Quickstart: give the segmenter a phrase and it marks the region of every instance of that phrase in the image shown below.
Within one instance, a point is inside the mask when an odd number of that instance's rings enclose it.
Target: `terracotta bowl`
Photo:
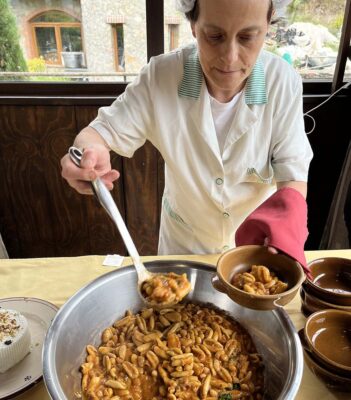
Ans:
[[[235,302],[241,305],[252,309],[261,310],[271,310],[277,307],[286,305],[293,299],[305,278],[304,272],[300,264],[294,260],[282,254],[272,254],[263,246],[250,245],[248,246],[243,246],[232,249],[223,254],[219,259],[217,263],[217,273],[212,280],[213,286],[218,290],[225,293]],[[231,280],[236,274],[245,272],[250,270],[253,265],[263,265],[276,274],[279,279],[288,284],[287,290],[282,293],[273,295],[259,295],[248,293],[238,288],[231,284]]]
[[[304,354],[304,358],[307,365],[314,374],[330,389],[334,391],[345,392],[351,392],[351,379],[343,376],[340,376],[330,371],[319,364],[313,356],[313,354],[305,349]]]
[[[334,309],[342,311],[346,311],[351,313],[351,306],[343,306],[337,305],[330,303],[324,301],[312,294],[306,284],[307,283],[303,283],[300,290],[301,304],[302,302],[301,310],[306,317],[315,312],[326,309]]]
[[[317,361],[323,366],[328,368],[328,370],[339,375],[343,374],[351,377],[351,313],[344,311],[329,309],[316,312],[308,317],[304,329],[304,336],[309,350]]]
[[[351,260],[349,259],[333,257],[323,258],[317,259],[309,263],[308,266],[311,270],[312,280],[306,278],[306,285],[311,293],[322,300],[333,304],[345,306],[351,306]]]

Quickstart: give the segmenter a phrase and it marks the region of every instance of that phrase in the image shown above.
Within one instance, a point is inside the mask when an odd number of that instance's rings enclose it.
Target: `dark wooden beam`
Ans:
[[[332,87],[332,93],[339,89],[343,84],[344,75],[347,58],[350,54],[351,27],[351,0],[346,0],[344,19],[343,24],[341,36],[339,49],[337,59]]]
[[[147,43],[147,56],[148,62],[151,57],[164,53],[164,0],[146,0],[146,21]]]

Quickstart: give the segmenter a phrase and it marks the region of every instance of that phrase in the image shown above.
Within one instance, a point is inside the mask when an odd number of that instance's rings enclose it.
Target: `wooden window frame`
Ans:
[[[76,27],[80,28],[81,34],[81,38],[82,36],[81,22],[74,23],[70,22],[68,23],[64,23],[57,22],[53,23],[49,22],[40,22],[38,23],[31,23],[32,36],[33,40],[33,53],[36,57],[40,57],[36,34],[35,29],[38,27],[50,28],[54,28],[55,34],[56,43],[57,47],[58,61],[57,63],[52,62],[48,62],[45,60],[46,64],[62,66],[62,61],[60,55],[62,51],[62,43],[60,29],[63,28],[67,28]],[[82,39],[82,52],[83,50],[83,37]]]
[[[171,51],[179,46],[179,24],[170,24],[172,23],[168,24],[169,43],[169,51]]]
[[[124,92],[127,83],[113,83],[109,82],[97,83],[92,83],[86,82],[82,83],[74,82],[70,83],[56,82],[0,82],[0,104],[65,104],[69,105],[76,104],[100,104],[104,103],[108,104],[120,94]],[[322,100],[330,95],[335,88],[340,87],[343,83],[346,59],[350,52],[349,45],[350,41],[351,19],[350,12],[351,0],[346,0],[344,23],[343,27],[334,80],[308,80],[304,81],[304,95],[307,103],[309,98],[318,95]],[[164,5],[163,0],[146,0],[146,6],[147,60],[148,58],[164,53]],[[350,95],[351,91],[351,86],[337,94],[339,96]]]

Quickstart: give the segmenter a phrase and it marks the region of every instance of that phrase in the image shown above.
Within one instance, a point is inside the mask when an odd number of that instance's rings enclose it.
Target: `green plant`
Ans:
[[[26,71],[27,67],[19,41],[19,35],[15,18],[9,6],[8,0],[0,0],[0,71],[19,72]]]
[[[304,2],[304,0],[293,0],[288,7],[288,8],[290,15],[290,19],[291,23],[295,22],[296,20],[297,12],[300,5],[300,4]]]
[[[337,15],[331,22],[329,27],[331,31],[333,34],[337,34],[340,31],[343,24],[344,15]]]
[[[27,61],[28,71],[31,72],[44,72],[46,71],[46,67],[45,60],[44,61],[43,57],[38,57],[36,58],[30,59]]]
[[[327,47],[336,52],[338,51],[339,47],[339,43],[331,42],[325,42],[324,45],[324,47]]]

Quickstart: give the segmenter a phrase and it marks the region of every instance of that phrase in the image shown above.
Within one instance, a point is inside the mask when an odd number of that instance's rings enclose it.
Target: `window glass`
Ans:
[[[81,29],[80,27],[61,27],[60,30],[60,34],[62,43],[62,47],[63,51],[70,52],[82,51],[83,50],[82,46]]]
[[[125,71],[125,58],[124,37],[124,31],[123,24],[116,24],[114,29],[115,39],[115,50],[114,48],[116,55],[116,70],[119,71]]]
[[[345,9],[346,0],[292,0],[288,6],[276,10],[265,45],[265,49],[278,55],[294,66],[304,79],[332,79],[334,73]],[[185,45],[194,41],[189,25],[183,14],[176,11],[174,0],[164,0],[165,6],[165,52],[171,50],[170,44],[170,32],[166,25],[176,21],[179,25],[179,46]],[[348,60],[344,77],[351,76],[351,64]],[[284,0],[279,3],[287,3]]]
[[[55,33],[55,29],[52,27],[35,27],[35,33],[36,45],[39,57],[44,59],[46,63],[54,64],[58,63],[58,51]]]
[[[164,19],[165,23],[164,34],[165,52],[168,52],[178,47],[187,45],[195,41],[192,35],[189,22],[185,17],[184,14],[176,10],[175,5],[176,2],[173,0],[164,0]]]
[[[37,16],[32,19],[32,22],[79,22],[79,20],[70,15],[67,14],[63,12],[57,11],[51,11],[47,12],[44,12],[44,13]]]
[[[332,79],[334,73],[340,40],[341,31],[345,9],[346,0],[292,0],[288,6],[278,9],[273,17],[273,22],[265,44],[266,49],[282,57],[288,62],[293,65],[303,78],[308,79]],[[349,61],[344,75],[350,75],[351,70]]]
[[[131,82],[147,62],[146,29],[146,13],[145,0],[37,0],[33,1],[19,0],[9,0],[0,3],[0,27],[3,19],[9,29],[1,33],[11,38],[11,43],[2,55],[0,48],[0,80],[50,81],[117,82]]]

